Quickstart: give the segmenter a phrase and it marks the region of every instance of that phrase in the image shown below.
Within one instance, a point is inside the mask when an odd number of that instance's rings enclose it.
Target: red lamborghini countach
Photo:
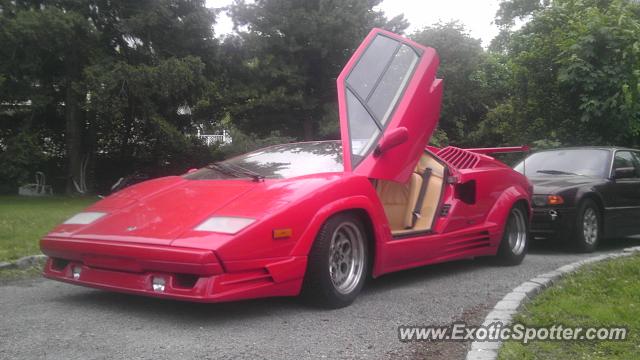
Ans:
[[[317,304],[335,308],[349,305],[361,291],[366,278],[423,265],[479,256],[497,256],[503,264],[518,264],[523,260],[528,246],[531,186],[525,177],[486,154],[510,149],[462,149],[454,147],[437,148],[426,145],[438,122],[443,82],[435,77],[439,61],[435,50],[383,30],[374,29],[359,47],[338,78],[339,110],[342,140],[297,143],[272,146],[211,165],[187,174],[150,180],[122,190],[98,202],[59,225],[41,240],[41,249],[49,257],[44,270],[45,277],[65,282],[113,291],[200,302],[216,302],[275,296],[304,296]]]

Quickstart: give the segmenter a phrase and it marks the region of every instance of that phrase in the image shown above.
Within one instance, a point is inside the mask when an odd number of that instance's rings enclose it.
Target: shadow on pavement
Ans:
[[[575,254],[579,254],[568,245],[553,239],[537,239],[531,242],[529,249],[530,254],[558,255]],[[619,251],[627,247],[640,246],[640,237],[636,236],[634,237],[622,238],[606,239],[600,243],[597,249],[593,254],[604,253]]]

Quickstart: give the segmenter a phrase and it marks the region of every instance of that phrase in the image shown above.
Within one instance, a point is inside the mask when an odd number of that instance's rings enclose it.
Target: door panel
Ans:
[[[634,165],[636,172],[637,177],[634,182],[631,190],[634,195],[633,198],[633,205],[635,209],[630,220],[630,230],[632,234],[640,234],[640,152],[636,151],[632,153],[634,160]]]
[[[620,150],[615,152],[612,170],[612,176],[615,176],[615,169],[620,168],[635,168],[635,173],[633,177],[616,179],[611,185],[612,191],[612,201],[606,210],[609,214],[607,217],[612,222],[607,226],[613,226],[615,235],[623,236],[640,233],[640,160],[630,151]]]
[[[374,29],[359,47],[338,78],[338,93],[345,171],[352,171],[373,178],[403,182],[407,181],[413,170],[438,121],[442,88],[441,81],[435,77],[439,61],[435,50],[425,47],[400,36],[380,29]],[[386,133],[402,127],[406,128],[409,135],[406,141],[382,153],[374,150]]]

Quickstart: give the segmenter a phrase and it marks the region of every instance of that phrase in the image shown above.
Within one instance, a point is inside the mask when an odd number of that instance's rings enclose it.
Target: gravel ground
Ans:
[[[496,302],[518,284],[535,276],[593,254],[569,254],[546,244],[535,244],[521,266],[514,267],[496,267],[487,259],[477,259],[424,267],[385,276],[371,282],[353,305],[344,309],[329,311],[306,307],[293,298],[271,299],[223,304],[193,304],[111,293],[64,284],[39,278],[0,283],[0,359],[218,359],[245,358],[249,359],[360,358],[421,358],[426,355],[444,358],[464,358],[464,348],[459,345],[438,345],[431,351],[428,343],[400,343],[397,337],[397,326],[406,324],[423,325],[448,324],[454,320],[474,321],[483,317]],[[640,244],[640,240],[618,240],[598,252],[605,253]]]

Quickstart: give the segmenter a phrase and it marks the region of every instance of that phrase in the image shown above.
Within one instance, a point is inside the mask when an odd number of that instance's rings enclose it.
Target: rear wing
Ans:
[[[522,145],[524,146],[506,147],[480,148],[474,148],[464,149],[464,150],[475,153],[487,155],[489,154],[504,153],[524,152],[528,152],[531,148],[527,145]]]

